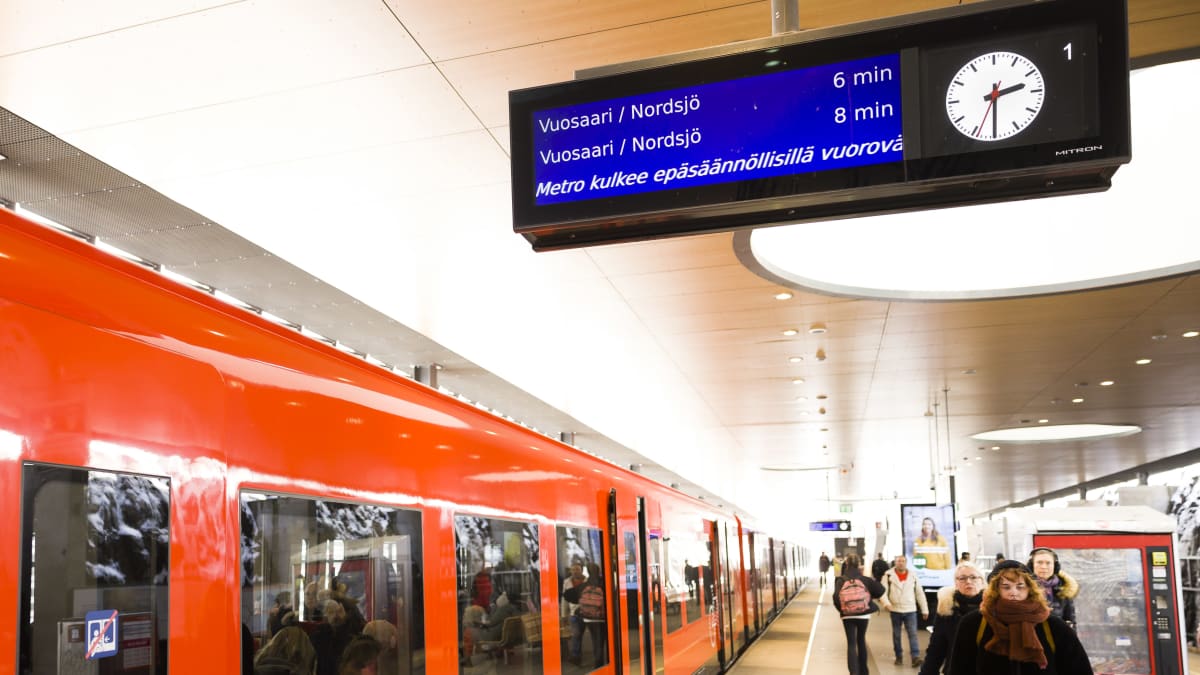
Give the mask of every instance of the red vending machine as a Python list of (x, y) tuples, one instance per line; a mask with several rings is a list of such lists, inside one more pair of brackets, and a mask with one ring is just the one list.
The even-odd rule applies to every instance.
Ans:
[(1036, 518), (1032, 541), (1033, 547), (1048, 547), (1056, 550), (1061, 568), (1078, 582), (1081, 590), (1075, 600), (1076, 630), (1097, 675), (1183, 675), (1187, 672), (1182, 631), (1182, 597), (1175, 558), (1174, 519), (1144, 507), (1112, 507), (1057, 510), (1053, 518)]

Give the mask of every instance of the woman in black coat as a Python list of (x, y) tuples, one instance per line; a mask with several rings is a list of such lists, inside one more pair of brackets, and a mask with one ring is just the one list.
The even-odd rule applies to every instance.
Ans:
[(956, 675), (1094, 675), (1085, 651), (1074, 631), (1061, 619), (1053, 615), (1034, 578), (1022, 564), (1006, 560), (995, 568), (979, 610), (964, 617), (959, 625), (950, 659), (950, 672)]
[(954, 570), (954, 586), (939, 588), (936, 614), (930, 639), (919, 675), (934, 675), (947, 672), (945, 666), (949, 666), (949, 657), (958, 626), (964, 616), (978, 610), (983, 597), (984, 579), (981, 572), (972, 563), (960, 563)]
[[(844, 559), (842, 576), (837, 577), (834, 583), (833, 602), (843, 620), (843, 625), (847, 640), (847, 664), (850, 675), (864, 675), (868, 673), (866, 641), (866, 633), (870, 615), (879, 609), (874, 600), (884, 595), (884, 587), (872, 578), (863, 576), (861, 570), (861, 561), (857, 555), (851, 554)], [(849, 607), (850, 598), (855, 595), (864, 596), (853, 601), (861, 607)], [(843, 594), (843, 588), (848, 585), (847, 592)], [(859, 584), (865, 592), (860, 591)]]

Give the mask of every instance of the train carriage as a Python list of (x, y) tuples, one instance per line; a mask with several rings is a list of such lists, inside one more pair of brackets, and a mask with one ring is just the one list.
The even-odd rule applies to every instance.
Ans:
[[(755, 567), (748, 528), (695, 499), (468, 405), (74, 238), (0, 211), (0, 517), (11, 554), (0, 559), (1, 611), (19, 620), (0, 625), (0, 659), (21, 674), (242, 672), (284, 626), (304, 630), (325, 664), (350, 633), (368, 631), (383, 642), (382, 673), (419, 673), (692, 673), (726, 668), (803, 582), (801, 569), (785, 563), (780, 542), (762, 570)], [(576, 563), (606, 592), (603, 619), (582, 621), (562, 596)]]

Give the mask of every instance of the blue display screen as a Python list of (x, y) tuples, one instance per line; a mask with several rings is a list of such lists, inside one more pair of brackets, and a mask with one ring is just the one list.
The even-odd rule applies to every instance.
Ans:
[(535, 202), (538, 206), (903, 161), (900, 60), (899, 53), (879, 56), (537, 111), (533, 116), (534, 182)]

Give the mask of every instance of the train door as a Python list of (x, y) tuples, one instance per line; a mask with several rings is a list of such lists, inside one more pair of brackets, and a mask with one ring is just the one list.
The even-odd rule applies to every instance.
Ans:
[(627, 528), (620, 529), (621, 550), (619, 554), (621, 562), (622, 576), (621, 586), (624, 590), (626, 626), (624, 636), (628, 659), (628, 672), (632, 675), (645, 675), (645, 665), (642, 658), (642, 648), (644, 616), (643, 601), (645, 586), (643, 580), (645, 573), (641, 560), (638, 528)]
[(639, 538), (640, 552), (643, 565), (642, 588), (649, 588), (649, 593), (642, 596), (642, 646), (641, 654), (643, 673), (647, 675), (662, 675), (665, 671), (664, 641), (665, 637), (665, 614), (663, 586), (665, 580), (662, 562), (661, 540), (662, 534), (661, 512), (658, 505), (639, 497)]
[(757, 635), (761, 628), (760, 618), (761, 606), (761, 586), (754, 553), (754, 533), (745, 532), (741, 539), (743, 562), (745, 568), (747, 583), (747, 593), (750, 601), (747, 622), (752, 635)]

